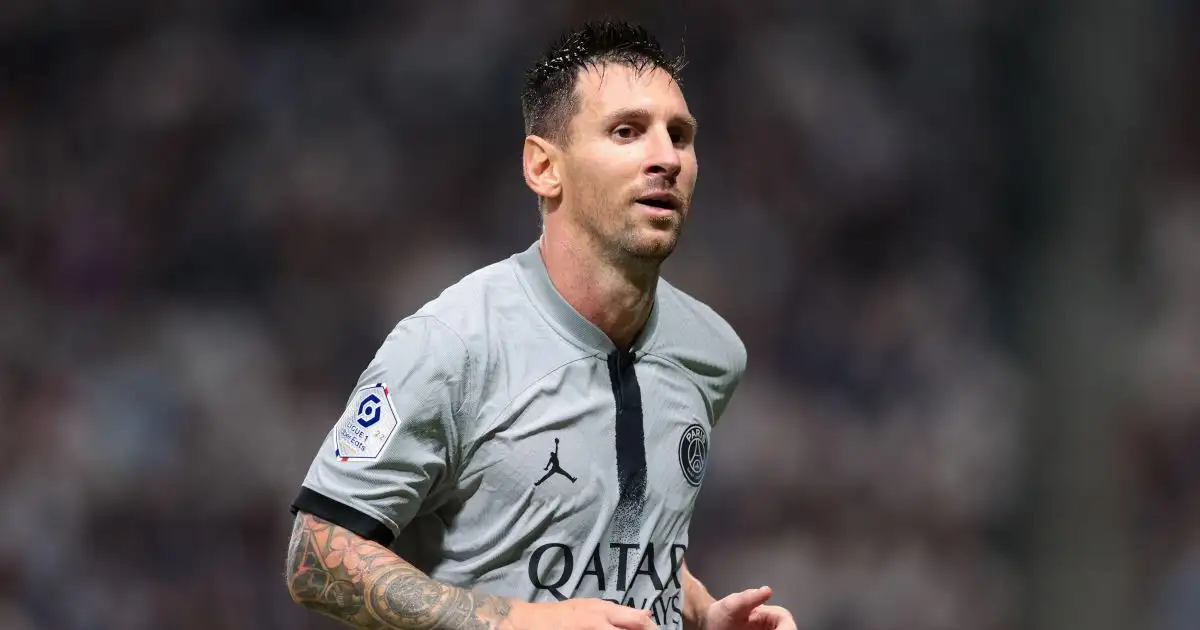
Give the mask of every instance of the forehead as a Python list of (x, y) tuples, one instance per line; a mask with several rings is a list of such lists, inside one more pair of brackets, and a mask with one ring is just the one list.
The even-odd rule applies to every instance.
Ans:
[(602, 118), (615, 110), (634, 108), (643, 109), (660, 116), (669, 117), (689, 115), (687, 104), (680, 87), (667, 72), (655, 67), (650, 67), (639, 70), (622, 64), (607, 63), (588, 67), (580, 71), (576, 87), (580, 103), (579, 118), (586, 119)]

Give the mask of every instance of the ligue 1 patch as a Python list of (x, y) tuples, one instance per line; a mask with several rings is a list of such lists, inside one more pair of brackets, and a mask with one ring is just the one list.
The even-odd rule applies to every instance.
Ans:
[(395, 411), (391, 404), (389, 388), (383, 382), (362, 388), (356, 392), (350, 407), (346, 411), (336, 430), (336, 447), (335, 456), (342, 461), (376, 459), (398, 425)]
[(693, 486), (699, 487), (704, 476), (708, 451), (708, 436), (703, 426), (697, 423), (692, 423), (683, 433), (680, 440), (678, 450), (679, 462), (685, 479)]

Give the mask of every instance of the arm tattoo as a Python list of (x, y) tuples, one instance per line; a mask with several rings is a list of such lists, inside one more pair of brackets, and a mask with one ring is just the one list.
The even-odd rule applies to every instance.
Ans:
[(504, 599), (446, 585), (433, 580), (386, 548), (312, 515), (301, 512), (297, 515), (289, 546), (287, 577), (289, 591), (296, 602), (361, 630), (501, 630), (510, 610), (509, 603)]

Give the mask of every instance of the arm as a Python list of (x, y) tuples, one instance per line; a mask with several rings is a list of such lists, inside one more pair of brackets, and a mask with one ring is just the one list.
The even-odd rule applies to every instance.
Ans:
[(506, 622), (511, 605), (506, 599), (445, 585), (430, 578), (385, 547), (305, 512), (299, 512), (296, 517), (289, 547), (286, 576), (289, 591), (294, 602), (363, 630), (496, 630), (512, 627)]
[(690, 573), (684, 560), (681, 567), (681, 581), (685, 604), (683, 612), (684, 630), (702, 630), (703, 626), (702, 621), (708, 608), (716, 601), (703, 584)]

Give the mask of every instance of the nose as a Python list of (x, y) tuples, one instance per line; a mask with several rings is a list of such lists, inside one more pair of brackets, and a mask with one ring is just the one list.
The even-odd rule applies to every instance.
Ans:
[(655, 131), (651, 133), (646, 164), (646, 170), (648, 174), (661, 176), (673, 181), (680, 173), (682, 164), (679, 152), (668, 131), (661, 127), (656, 127)]

